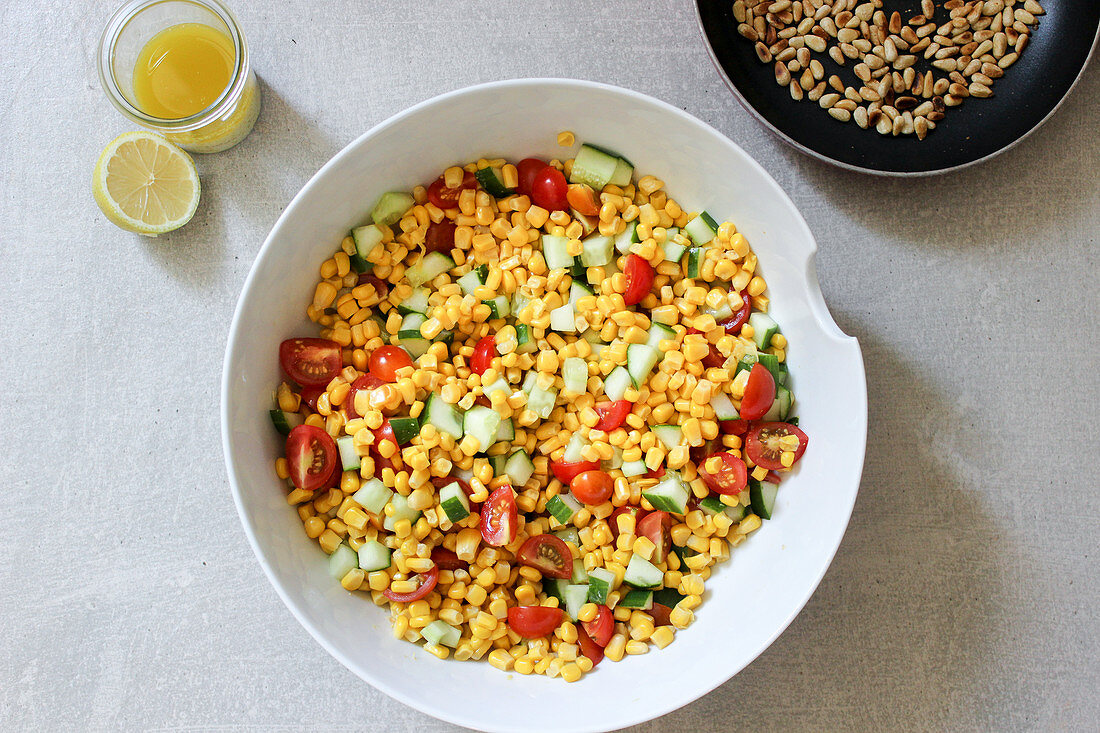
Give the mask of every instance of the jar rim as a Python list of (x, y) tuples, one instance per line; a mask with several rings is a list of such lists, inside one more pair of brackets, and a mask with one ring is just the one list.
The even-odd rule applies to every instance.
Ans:
[[(248, 51), (244, 36), (231, 10), (218, 0), (129, 0), (112, 15), (101, 36), (98, 52), (98, 70), (101, 83), (110, 101), (124, 115), (145, 126), (173, 132), (184, 132), (198, 129), (229, 110), (236, 102), (242, 92), (248, 77)], [(207, 107), (193, 114), (179, 118), (163, 118), (148, 114), (135, 106), (121, 90), (114, 72), (114, 56), (118, 39), (131, 21), (140, 13), (155, 6), (173, 2), (186, 3), (204, 8), (218, 17), (227, 26), (234, 48), (234, 65), (229, 82), (217, 98)]]

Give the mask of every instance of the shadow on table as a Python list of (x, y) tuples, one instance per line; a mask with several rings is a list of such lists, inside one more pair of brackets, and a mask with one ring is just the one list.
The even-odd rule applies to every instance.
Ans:
[[(1012, 642), (998, 625), (1008, 592), (1005, 570), (1015, 562), (994, 521), (983, 508), (981, 492), (946, 467), (981, 445), (977, 430), (972, 445), (957, 445), (950, 439), (962, 433), (967, 418), (879, 340), (867, 338), (853, 314), (838, 313), (838, 323), (848, 332), (861, 337), (871, 399), (867, 455), (860, 494), (844, 542), (814, 597), (786, 631), (758, 660), (710, 695), (664, 718), (630, 729), (638, 733), (668, 730), (767, 730), (807, 727), (812, 730), (969, 729), (989, 720), (999, 703), (1026, 710), (1026, 699), (1036, 693), (1004, 674), (1005, 660), (1012, 658)], [(970, 690), (989, 689), (988, 700), (970, 699)], [(730, 619), (731, 633), (738, 620)]]
[[(266, 232), (307, 179), (338, 150), (338, 146), (261, 79), (262, 109), (252, 133), (238, 145), (224, 152), (194, 156), (202, 183), (202, 200), (194, 218), (180, 230), (147, 243), (148, 249), (173, 275), (199, 289), (208, 288), (218, 282), (219, 272), (227, 266), (225, 242), (242, 217), (250, 227)], [(263, 240), (262, 236), (254, 243), (257, 252)]]

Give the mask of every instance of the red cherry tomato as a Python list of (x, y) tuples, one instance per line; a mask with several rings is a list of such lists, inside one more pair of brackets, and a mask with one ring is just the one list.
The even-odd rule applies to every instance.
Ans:
[(618, 521), (618, 517), (624, 514), (628, 514), (635, 517), (636, 521), (641, 510), (637, 507), (623, 506), (615, 509), (607, 520), (608, 525), (613, 537), (617, 539), (619, 534)]
[(729, 318), (717, 324), (725, 329), (729, 334), (738, 335), (742, 327), (748, 320), (751, 310), (751, 297), (746, 290), (740, 293), (742, 298), (743, 304), (741, 308)]
[(286, 455), (291, 479), (295, 487), (311, 491), (324, 486), (331, 479), (333, 472), (338, 470), (339, 456), (335, 443), (325, 430), (309, 425), (299, 425), (292, 429), (286, 440)]
[(473, 173), (465, 172), (462, 182), (458, 188), (451, 188), (447, 187), (442, 175), (428, 187), (427, 194), (431, 203), (437, 207), (444, 210), (457, 207), (460, 194), (463, 189), (476, 189), (478, 184)]
[(590, 660), (594, 669), (605, 657), (604, 648), (598, 645), (589, 635), (584, 629), (583, 625), (577, 629), (579, 646), (581, 654)]
[(788, 435), (796, 435), (800, 443), (795, 451), (794, 463), (802, 457), (808, 443), (808, 436), (797, 427), (788, 423), (776, 422), (766, 422), (753, 425), (745, 439), (745, 448), (747, 456), (756, 466), (760, 466), (766, 469), (778, 471), (784, 468), (780, 459), (782, 448), (778, 440)]
[(563, 483), (569, 484), (575, 476), (583, 472), (599, 468), (599, 461), (561, 462), (551, 461), (550, 466), (551, 470), (556, 478)]
[(401, 347), (393, 345), (385, 345), (378, 348), (371, 354), (369, 362), (369, 370), (371, 374), (385, 382), (392, 383), (397, 381), (396, 371), (405, 367), (411, 367), (413, 364), (411, 356)]
[(354, 406), (356, 394), (360, 391), (369, 391), (385, 384), (382, 380), (371, 374), (366, 374), (357, 378), (351, 385), (343, 406), (348, 418), (353, 419), (361, 417), (358, 413)]
[(756, 362), (751, 369), (742, 400), (739, 412), (741, 418), (745, 420), (756, 420), (764, 416), (771, 407), (776, 395), (776, 388), (774, 378), (769, 370), (762, 364)]
[(548, 636), (561, 624), (564, 618), (563, 609), (544, 606), (516, 606), (508, 609), (507, 615), (509, 627), (521, 636), (530, 639)]
[(387, 588), (383, 591), (383, 595), (391, 601), (402, 603), (410, 603), (421, 599), (427, 596), (435, 587), (437, 583), (439, 575), (439, 566), (433, 566), (430, 570), (419, 575), (420, 580), (420, 584), (416, 590), (408, 593), (396, 593)]
[(451, 251), (454, 247), (456, 225), (451, 220), (445, 219), (440, 222), (430, 224), (427, 230), (425, 238), (425, 252), (439, 252), (449, 256)]
[(674, 523), (672, 516), (666, 511), (652, 511), (638, 522), (635, 534), (640, 537), (645, 536), (655, 545), (654, 562), (663, 562), (666, 558), (671, 545), (670, 530)]
[(457, 554), (442, 547), (435, 547), (431, 553), (431, 559), (439, 569), (446, 570), (451, 570), (466, 569), (469, 564), (458, 558)]
[(531, 198), (535, 204), (549, 211), (565, 210), (570, 206), (567, 197), (567, 191), (568, 185), (562, 172), (551, 166), (547, 165), (536, 174), (532, 183)]
[(646, 612), (653, 618), (655, 628), (656, 627), (671, 625), (670, 616), (672, 609), (667, 606), (655, 602), (650, 610)]
[(317, 412), (317, 401), (320, 395), (326, 391), (324, 387), (303, 387), (301, 391), (301, 398), (310, 408), (313, 412)]
[(662, 464), (655, 469), (647, 471), (643, 478), (661, 478), (665, 475), (666, 471), (665, 467)]
[(328, 384), (339, 372), (343, 365), (340, 345), (331, 340), (315, 338), (296, 338), (283, 341), (279, 349), (279, 359), (283, 370), (290, 379), (303, 387), (312, 386), (322, 387)]
[[(740, 493), (747, 485), (747, 469), (742, 459), (729, 452), (722, 452), (706, 458), (697, 466), (699, 475), (710, 488), (717, 493), (729, 495)], [(718, 469), (712, 473), (703, 467), (716, 455), (720, 462)]]
[(618, 401), (601, 403), (595, 405), (595, 410), (600, 417), (600, 419), (594, 429), (606, 432), (610, 432), (616, 429), (622, 425), (627, 415), (631, 412), (633, 405), (629, 400), (619, 400)]
[(624, 274), (626, 278), (626, 290), (624, 294), (625, 305), (630, 306), (639, 303), (650, 291), (654, 278), (654, 271), (650, 263), (635, 253), (627, 254), (624, 270)]
[(517, 532), (518, 514), (512, 487), (506, 484), (492, 492), (485, 503), (481, 513), (480, 527), (483, 540), (490, 546), (499, 547), (507, 545), (515, 540)]
[(573, 567), (573, 557), (566, 543), (557, 536), (550, 534), (541, 534), (531, 537), (523, 543), (517, 556), (520, 563), (538, 570), (543, 576), (564, 579), (571, 579)]
[(522, 160), (517, 164), (518, 182), (517, 190), (520, 194), (530, 196), (532, 192), (533, 185), (535, 177), (543, 168), (547, 167), (547, 163), (541, 159), (533, 158), (527, 158)]
[(742, 419), (734, 419), (732, 420), (722, 420), (718, 422), (719, 429), (722, 434), (743, 436), (749, 430), (749, 422)]
[(358, 285), (371, 284), (374, 288), (380, 299), (385, 298), (388, 293), (389, 287), (388, 282), (370, 273), (361, 273), (358, 278)]
[(600, 204), (597, 196), (592, 188), (584, 184), (568, 184), (566, 197), (569, 206), (581, 214), (588, 216), (598, 216), (600, 208)]
[(609, 474), (601, 470), (588, 470), (577, 475), (570, 482), (570, 491), (577, 500), (589, 505), (599, 505), (609, 500), (614, 490), (614, 481)]
[(431, 482), (435, 488), (443, 488), (453, 483), (457, 483), (468, 498), (472, 496), (473, 490), (465, 480), (455, 477), (432, 477)]
[(605, 605), (599, 605), (597, 608), (597, 616), (591, 621), (582, 622), (583, 629), (593, 642), (602, 648), (607, 646), (614, 632), (614, 619), (613, 614), (609, 608)]
[(492, 359), (497, 355), (494, 336), (485, 336), (476, 343), (474, 352), (470, 359), (470, 369), (481, 376), (491, 365)]

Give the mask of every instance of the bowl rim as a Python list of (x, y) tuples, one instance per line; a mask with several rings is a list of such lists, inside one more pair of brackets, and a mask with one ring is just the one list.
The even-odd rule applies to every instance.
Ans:
[[(426, 109), (470, 93), (489, 90), (502, 92), (519, 87), (569, 87), (618, 95), (640, 101), (679, 118), (733, 147), (772, 186), (772, 191), (793, 213), (808, 245), (802, 265), (808, 286), (808, 306), (819, 329), (840, 348), (850, 349), (857, 368), (850, 376), (858, 385), (859, 403), (851, 406), (859, 439), (857, 458), (843, 484), (855, 486), (843, 511), (844, 520), (838, 539), (798, 603), (767, 638), (740, 664), (721, 673), (684, 696), (669, 699), (641, 714), (625, 714), (617, 729), (653, 720), (694, 702), (734, 677), (767, 650), (801, 612), (818, 587), (842, 543), (858, 494), (865, 458), (868, 416), (866, 376), (860, 345), (855, 337), (844, 334), (834, 321), (825, 304), (816, 273), (817, 242), (798, 208), (774, 178), (738, 144), (705, 122), (679, 108), (641, 92), (604, 83), (567, 78), (539, 77), (507, 79), (467, 86), (435, 96), (411, 106), (382, 121), (348, 143), (310, 177), (276, 220), (256, 255), (236, 302), (227, 338), (220, 389), (222, 448), (234, 504), (251, 548), (272, 587), (292, 615), (323, 649), (363, 681), (411, 708), (438, 719), (475, 730), (504, 731), (455, 714), (441, 706), (408, 695), (356, 663), (326, 639), (287, 593), (263, 550), (244, 506), (241, 491), (235, 477), (229, 425), (230, 366), (239, 341), (244, 305), (256, 286), (259, 264), (269, 253), (278, 234), (297, 208), (329, 170), (375, 135)], [(581, 727), (577, 731), (604, 731), (608, 728)]]

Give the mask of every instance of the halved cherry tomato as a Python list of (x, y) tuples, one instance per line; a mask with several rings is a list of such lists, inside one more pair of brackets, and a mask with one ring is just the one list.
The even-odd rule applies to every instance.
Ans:
[(781, 482), (782, 478), (779, 472), (775, 470), (769, 470), (767, 476), (765, 480), (771, 483), (778, 484)]
[(540, 534), (530, 538), (523, 543), (517, 556), (520, 563), (536, 569), (544, 576), (563, 579), (568, 579), (572, 576), (573, 566), (573, 560), (571, 552), (565, 542), (557, 536), (550, 534)]
[(470, 360), (470, 369), (481, 376), (491, 365), (492, 359), (497, 355), (494, 336), (485, 336), (477, 342)]
[(537, 172), (532, 182), (531, 197), (532, 201), (539, 206), (550, 211), (566, 210), (569, 206), (567, 198), (567, 191), (568, 185), (563, 173), (552, 166), (548, 165)]
[(323, 429), (309, 425), (299, 425), (292, 429), (286, 440), (286, 455), (291, 479), (295, 487), (311, 491), (324, 486), (328, 482), (339, 463), (339, 457), (335, 442)]
[(496, 547), (507, 545), (514, 541), (517, 533), (518, 515), (513, 488), (509, 485), (505, 484), (491, 493), (482, 509), (480, 526), (482, 537), (486, 544)]
[(754, 424), (745, 438), (745, 446), (746, 454), (753, 463), (766, 469), (778, 471), (784, 468), (780, 458), (782, 451), (779, 441), (782, 437), (789, 435), (796, 435), (800, 443), (795, 451), (794, 462), (798, 461), (802, 456), (808, 443), (808, 436), (797, 427), (788, 423), (778, 422), (767, 422)]
[(581, 626), (577, 629), (578, 639), (581, 654), (592, 662), (593, 669), (604, 659), (605, 654), (604, 648), (598, 645)]
[(388, 294), (389, 286), (388, 282), (370, 273), (361, 273), (358, 278), (358, 285), (371, 284), (380, 298), (384, 298)]
[(388, 588), (383, 591), (384, 596), (392, 601), (402, 603), (410, 603), (421, 599), (427, 596), (435, 587), (438, 581), (440, 567), (436, 565), (426, 572), (419, 575), (420, 580), (420, 584), (416, 590), (408, 593), (397, 593), (392, 591)]
[(578, 212), (587, 216), (598, 216), (600, 208), (599, 200), (592, 188), (584, 184), (570, 184), (568, 187), (566, 197), (569, 206)]
[(770, 371), (763, 364), (755, 363), (751, 370), (745, 388), (739, 412), (741, 418), (745, 420), (756, 420), (764, 416), (772, 406), (776, 395), (775, 381)]
[(385, 382), (392, 383), (397, 381), (396, 372), (400, 368), (413, 366), (412, 357), (401, 347), (393, 345), (384, 345), (374, 350), (370, 357), (369, 364), (369, 372)]
[(279, 359), (283, 370), (291, 380), (302, 386), (325, 386), (335, 377), (342, 367), (341, 346), (334, 341), (317, 338), (296, 338), (284, 340), (279, 347)]
[(458, 188), (451, 188), (447, 187), (442, 175), (428, 187), (427, 194), (430, 201), (437, 207), (444, 210), (457, 207), (460, 194), (463, 189), (476, 189), (478, 185), (474, 174), (467, 171), (464, 175), (462, 182)]
[(599, 505), (609, 500), (614, 490), (614, 481), (609, 474), (601, 470), (588, 470), (577, 475), (570, 482), (570, 491), (577, 500), (589, 505)]
[[(709, 456), (699, 463), (697, 467), (700, 476), (709, 487), (717, 493), (729, 495), (740, 493), (747, 485), (748, 474), (744, 461), (730, 452), (723, 452)], [(720, 462), (718, 469), (713, 473), (703, 468), (713, 457), (717, 457)]]
[(468, 567), (468, 563), (458, 558), (457, 553), (442, 547), (434, 547), (431, 553), (431, 559), (440, 570), (452, 570), (465, 569)]
[(644, 478), (661, 478), (665, 475), (666, 471), (665, 467), (661, 465), (656, 468), (648, 471), (644, 474)]
[(738, 335), (742, 327), (747, 322), (751, 312), (751, 297), (746, 290), (740, 293), (743, 303), (742, 307), (729, 318), (717, 324), (725, 329), (729, 334)]
[(671, 625), (670, 616), (672, 609), (662, 604), (654, 602), (652, 608), (647, 613), (653, 618), (654, 626), (657, 627)]
[(719, 429), (722, 434), (743, 436), (749, 430), (749, 421), (741, 419), (734, 419), (732, 420), (722, 420), (718, 422)]
[(313, 412), (317, 412), (317, 401), (320, 395), (326, 391), (324, 387), (303, 387), (301, 391), (301, 398), (310, 408)]
[(715, 453), (720, 452), (725, 449), (718, 440), (707, 440), (700, 446), (693, 446), (689, 448), (689, 459), (699, 468), (701, 468), (705, 459)]
[(456, 225), (450, 219), (444, 219), (439, 222), (434, 222), (429, 225), (425, 237), (425, 252), (439, 252), (449, 256), (451, 251), (454, 247)]
[(647, 537), (656, 547), (653, 558), (653, 562), (663, 562), (666, 558), (671, 545), (671, 539), (670, 530), (674, 523), (672, 516), (666, 511), (652, 511), (638, 522), (635, 535)]
[(645, 298), (650, 291), (654, 278), (654, 271), (650, 263), (635, 253), (627, 254), (624, 270), (626, 281), (626, 290), (624, 294), (624, 301), (627, 306), (635, 305)]
[(356, 394), (360, 391), (369, 391), (385, 384), (382, 380), (371, 374), (366, 374), (357, 378), (351, 385), (343, 406), (348, 418), (353, 419), (361, 417), (358, 413), (354, 406)]
[(583, 472), (599, 468), (599, 461), (559, 462), (551, 461), (550, 466), (551, 470), (556, 478), (563, 483), (569, 484), (575, 476)]
[(619, 534), (618, 521), (618, 517), (624, 514), (628, 514), (635, 517), (636, 521), (642, 511), (637, 507), (627, 506), (623, 506), (615, 509), (607, 520), (608, 525), (613, 537), (617, 539)]
[(508, 626), (521, 636), (530, 639), (548, 636), (561, 624), (564, 617), (564, 611), (560, 608), (544, 606), (518, 606), (507, 609)]
[(517, 164), (518, 182), (517, 189), (520, 194), (530, 196), (532, 191), (534, 180), (537, 174), (548, 165), (545, 161), (535, 158), (527, 158), (522, 160)]
[(597, 606), (597, 615), (593, 620), (582, 622), (583, 629), (593, 642), (602, 648), (607, 646), (614, 632), (614, 628), (615, 624), (613, 614), (607, 606), (602, 604)]
[(431, 482), (436, 489), (443, 488), (453, 483), (457, 483), (468, 499), (473, 495), (473, 488), (463, 479), (455, 477), (432, 477)]
[(607, 402), (596, 404), (594, 408), (597, 413), (601, 418), (594, 429), (606, 432), (611, 432), (622, 425), (626, 417), (631, 411), (634, 404), (627, 400), (618, 400), (613, 402)]

